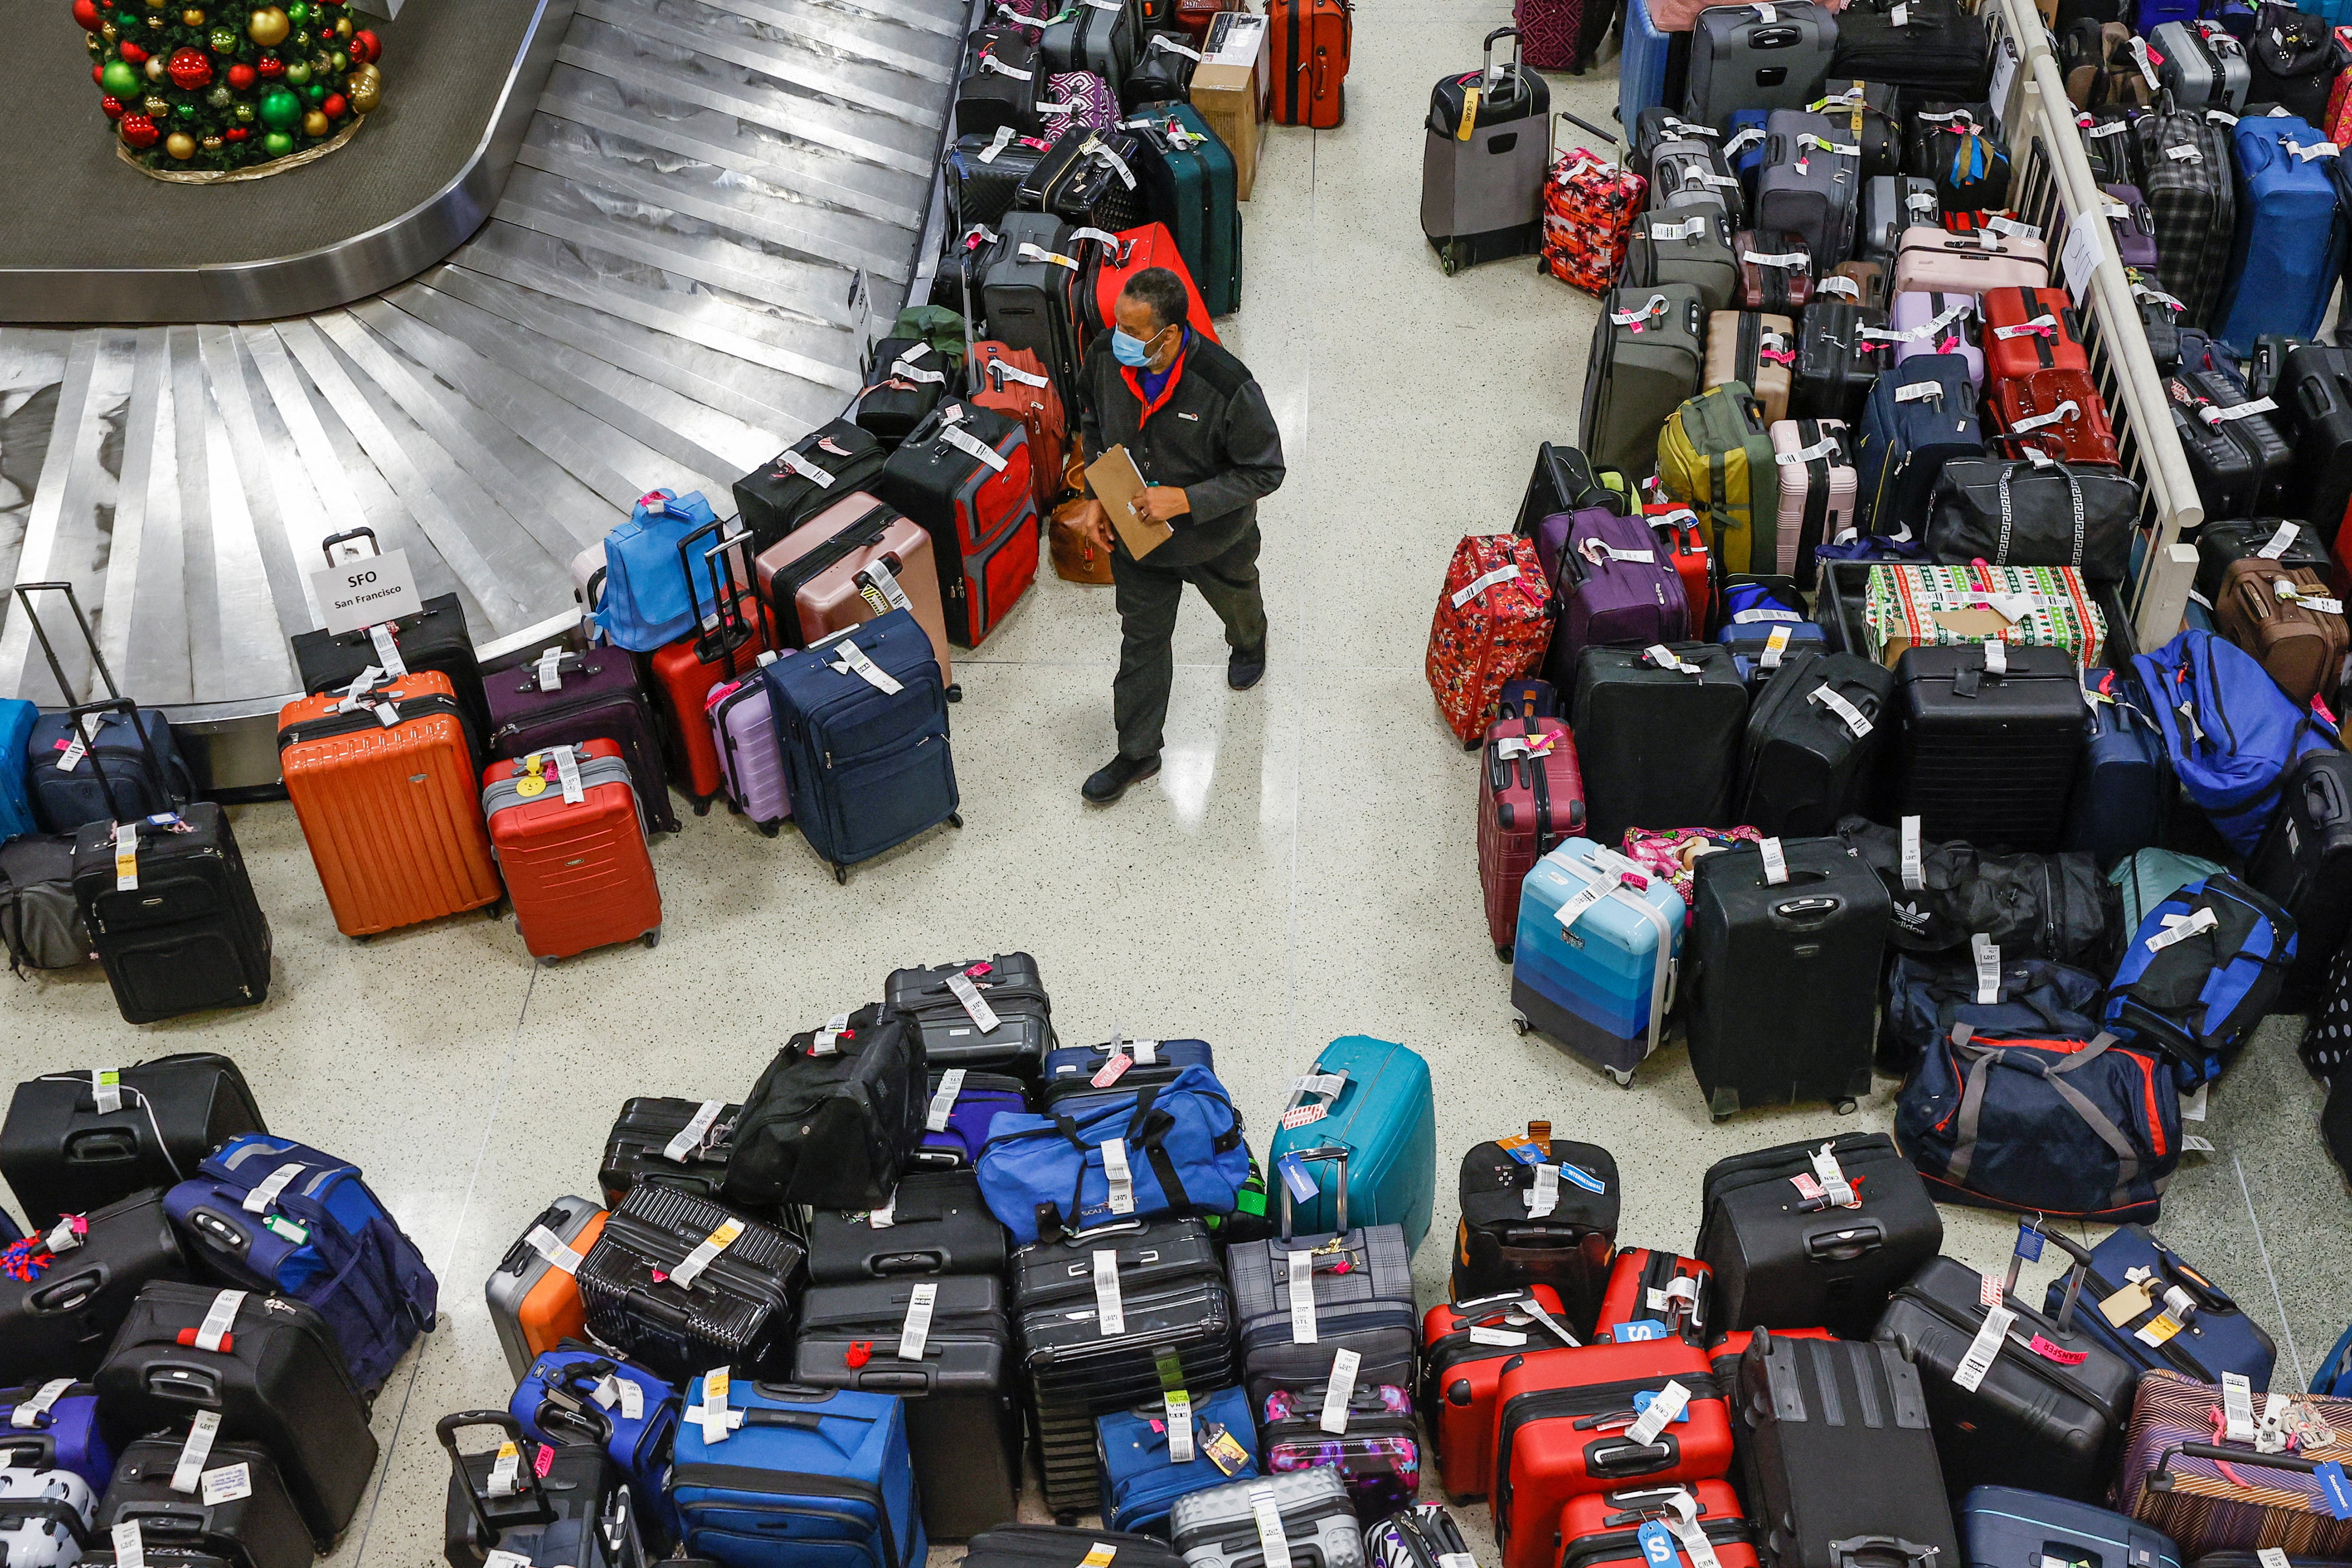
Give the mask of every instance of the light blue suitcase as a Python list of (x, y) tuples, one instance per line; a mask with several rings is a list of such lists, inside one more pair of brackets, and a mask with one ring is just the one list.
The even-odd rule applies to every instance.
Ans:
[(1630, 1086), (1633, 1068), (1658, 1047), (1672, 1005), (1676, 963), (1686, 924), (1685, 902), (1670, 883), (1623, 856), (1582, 837), (1565, 841), (1538, 862), (1524, 880), (1513, 958), (1512, 1003), (1519, 1032), (1533, 1028), (1606, 1070), (1621, 1086)]
[(1627, 0), (1622, 30), (1618, 115), (1622, 128), (1622, 141), (1632, 142), (1641, 110), (1664, 105), (1670, 37), (1653, 25), (1645, 0)]
[(1346, 1213), (1353, 1226), (1399, 1225), (1410, 1248), (1416, 1248), (1431, 1226), (1435, 1191), (1434, 1114), (1429, 1065), (1405, 1046), (1359, 1035), (1335, 1040), (1319, 1054), (1309, 1079), (1342, 1077), (1338, 1084), (1295, 1089), (1285, 1108), (1285, 1120), (1320, 1106), (1322, 1114), (1275, 1131), (1265, 1170), (1271, 1194), (1282, 1156), (1324, 1150), (1345, 1150), (1347, 1159), (1301, 1162), (1304, 1171), (1318, 1183), (1317, 1195), (1296, 1205), (1293, 1225), (1297, 1235), (1318, 1235), (1339, 1229), (1335, 1199), (1338, 1182), (1346, 1181)]

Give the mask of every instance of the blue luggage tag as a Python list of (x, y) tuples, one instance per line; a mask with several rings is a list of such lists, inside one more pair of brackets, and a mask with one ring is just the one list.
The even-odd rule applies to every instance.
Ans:
[(1676, 1568), (1676, 1549), (1671, 1531), (1661, 1521), (1650, 1520), (1641, 1525), (1637, 1532), (1637, 1539), (1647, 1568)]
[[(1624, 1343), (1663, 1340), (1669, 1337), (1670, 1331), (1666, 1324), (1656, 1320), (1643, 1319), (1612, 1325), (1612, 1342)], [(1637, 1403), (1646, 1396), (1637, 1394)]]
[[(1631, 1401), (1638, 1417), (1647, 1413), (1657, 1396), (1655, 1392), (1648, 1390), (1637, 1390), (1632, 1395)], [(1676, 1414), (1669, 1424), (1686, 1423), (1689, 1418), (1688, 1403), (1686, 1399), (1683, 1408)], [(1662, 1331), (1659, 1335), (1647, 1337), (1664, 1337)], [(1649, 1326), (1645, 1321), (1643, 1326)]]
[(2314, 1472), (2320, 1487), (2320, 1500), (2328, 1513), (2336, 1520), (2352, 1520), (2352, 1480), (2348, 1480), (2342, 1461), (2329, 1460), (2320, 1464)]
[(1594, 1194), (1605, 1194), (1605, 1184), (1583, 1170), (1563, 1161), (1559, 1166), (1561, 1178)]
[(1545, 1163), (1544, 1152), (1532, 1142), (1520, 1142), (1516, 1143), (1505, 1145), (1506, 1152), (1513, 1159), (1526, 1165), (1534, 1166)]
[(1304, 1203), (1315, 1200), (1319, 1191), (1318, 1181), (1306, 1170), (1304, 1163), (1292, 1153), (1286, 1153), (1276, 1161), (1277, 1173), (1290, 1194), (1294, 1202)]
[(2039, 1261), (2044, 1249), (2045, 1241), (2042, 1233), (2029, 1222), (2020, 1221), (2018, 1237), (2014, 1250), (2016, 1256), (2027, 1262)]

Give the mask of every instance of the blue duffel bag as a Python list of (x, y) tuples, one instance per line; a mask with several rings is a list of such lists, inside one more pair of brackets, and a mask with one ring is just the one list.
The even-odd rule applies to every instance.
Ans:
[(2118, 1037), (2170, 1058), (2182, 1092), (2215, 1079), (2273, 1007), (2296, 949), (2295, 923), (2281, 905), (2233, 877), (2219, 874), (2187, 884), (2147, 910), (2123, 955), (2108, 991), (2104, 1015), (2105, 1027)]
[(2144, 698), (2139, 710), (2157, 722), (2174, 772), (2190, 798), (2239, 853), (2251, 855), (2278, 806), (2284, 778), (2303, 755), (2336, 747), (2336, 726), (2289, 699), (2253, 657), (2211, 633), (2190, 629), (2152, 652), (2133, 657), (2132, 668)]
[[(1036, 1243), (1043, 1229), (1055, 1234), (1163, 1215), (1230, 1215), (1251, 1172), (1242, 1118), (1220, 1081), (1203, 1068), (1186, 1068), (1170, 1084), (1144, 1087), (1075, 1116), (1028, 1114), (997, 1116), (976, 1165), (985, 1201), (1021, 1247)], [(1115, 1205), (1112, 1183), (1106, 1172), (1106, 1147), (1115, 1143), (1129, 1174), (1121, 1202)]]
[(717, 1442), (705, 1436), (706, 1378), (691, 1382), (676, 1441), (670, 1485), (686, 1554), (738, 1568), (910, 1568), (926, 1562), (928, 1544), (917, 1504), (903, 1400), (897, 1395), (731, 1380), (717, 1421), (730, 1424)]
[(1969, 1024), (1977, 1038), (2090, 1038), (2098, 1032), (2096, 1021), (2105, 987), (2098, 978), (2081, 970), (2037, 958), (2005, 963), (2000, 971), (1996, 999), (1981, 1003), (1972, 960), (1898, 952), (1889, 971), (1878, 1060), (1883, 1068), (1905, 1072), (1957, 1024)]
[[(2275, 1363), (2275, 1346), (2267, 1332), (2238, 1308), (2233, 1299), (2139, 1225), (2119, 1226), (2093, 1249), (2081, 1288), (2085, 1308), (2074, 1313), (2074, 1323), (2121, 1358), (2144, 1371), (2179, 1372), (2204, 1383), (2218, 1384), (2226, 1372), (2244, 1374), (2256, 1394), (2268, 1388)], [(2154, 1289), (2143, 1309), (2116, 1323), (2105, 1310), (2134, 1279), (2145, 1279)], [(2137, 1335), (2165, 1315), (2179, 1325), (2179, 1331), (2153, 1347)], [(2062, 1303), (2066, 1281), (2063, 1277), (2051, 1282), (2044, 1309), (2054, 1315)]]
[(589, 1444), (601, 1447), (630, 1482), (641, 1501), (640, 1527), (653, 1553), (665, 1556), (677, 1531), (677, 1518), (668, 1492), (668, 1471), (682, 1403), (677, 1389), (651, 1372), (578, 1341), (569, 1340), (537, 1357), (510, 1398), (509, 1410), (530, 1438), (550, 1445)]
[[(1182, 1496), (1259, 1475), (1257, 1433), (1244, 1389), (1231, 1388), (1197, 1397), (1192, 1407), (1195, 1457), (1184, 1463), (1173, 1463), (1163, 1402), (1156, 1398), (1138, 1408), (1098, 1417), (1097, 1425), (1102, 1483), (1101, 1516), (1109, 1530), (1153, 1534), (1164, 1534), (1172, 1504)], [(1207, 1454), (1212, 1426), (1230, 1435), (1246, 1458), (1229, 1472), (1220, 1468)]]

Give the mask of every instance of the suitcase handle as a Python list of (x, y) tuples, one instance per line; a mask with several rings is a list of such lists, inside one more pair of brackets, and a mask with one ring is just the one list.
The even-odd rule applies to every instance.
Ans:
[(104, 659), (90, 624), (70, 583), (58, 581), (17, 584), (13, 592), (42, 647), (65, 703), (71, 704), (75, 697), (39, 616), (34, 610), (29, 596), (34, 592), (52, 591), (64, 593), (95, 668), (104, 681), (109, 698), (120, 698), (121, 694)]
[[(47, 1521), (62, 1525), (82, 1550), (87, 1551), (92, 1546), (92, 1535), (81, 1520), (79, 1510), (62, 1499), (42, 1498), (13, 1498), (0, 1500), (0, 1524), (35, 1521)], [(127, 1518), (137, 1512), (141, 1505), (131, 1504), (125, 1507), (119, 1517)], [(198, 1524), (198, 1520), (190, 1519), (191, 1525)]]
[(1884, 1245), (1884, 1229), (1877, 1221), (1870, 1221), (1862, 1225), (1831, 1227), (1809, 1233), (1804, 1239), (1808, 1258), (1823, 1261), (1839, 1262), (1850, 1261), (1870, 1252), (1877, 1250)]
[[(140, 745), (142, 770), (155, 798), (167, 811), (182, 803), (173, 795), (147, 730), (140, 721), (137, 705), (127, 699), (74, 706), (66, 710), (77, 733), (85, 716), (114, 713), (126, 719)], [(93, 742), (85, 754), (108, 801), (110, 817), (112, 813), (113, 797)]]
[[(1324, 1148), (1311, 1151), (1295, 1151), (1282, 1157), (1295, 1159), (1302, 1163), (1331, 1160), (1338, 1164), (1335, 1235), (1344, 1236), (1348, 1229), (1347, 1190), (1347, 1150), (1338, 1148)], [(1280, 1240), (1288, 1241), (1293, 1235), (1293, 1209), (1289, 1183), (1281, 1180), (1278, 1168), (1276, 1174), (1282, 1192), (1280, 1216)]]
[(2187, 1443), (2166, 1447), (2155, 1470), (2145, 1482), (2147, 1490), (2164, 1492), (2173, 1489), (2174, 1479), (2169, 1468), (2173, 1459), (2179, 1457), (2196, 1458), (2221, 1463), (2267, 1467), (2306, 1474), (2316, 1474), (2320, 1462), (2286, 1453), (2265, 1454), (2205, 1443)]
[(325, 537), (320, 542), (322, 552), (330, 567), (341, 564), (334, 553), (334, 546), (364, 538), (370, 546), (369, 554), (374, 556), (382, 554), (381, 545), (373, 530), (366, 525), (358, 528)]
[(745, 1426), (786, 1426), (813, 1431), (821, 1430), (823, 1418), (815, 1412), (752, 1408), (742, 1412)]
[[(500, 1530), (490, 1521), (485, 1498), (476, 1489), (457, 1446), (457, 1432), (470, 1426), (487, 1426), (497, 1427), (520, 1452), (526, 1438), (520, 1423), (507, 1410), (480, 1410), (455, 1412), (441, 1418), (436, 1425), (436, 1436), (450, 1458), (458, 1489), (464, 1493), (488, 1545), (497, 1542)], [(515, 1498), (536, 1498), (537, 1523), (551, 1523), (556, 1514), (533, 1468), (529, 1463), (517, 1466)], [(519, 1518), (508, 1521), (509, 1525), (530, 1522)]]
[(1920, 1568), (1930, 1568), (1938, 1554), (1938, 1548), (1916, 1543), (1890, 1535), (1864, 1535), (1828, 1542), (1828, 1550), (1833, 1568), (1864, 1568), (1864, 1557), (1882, 1562), (1891, 1557), (1901, 1564), (1918, 1564)]

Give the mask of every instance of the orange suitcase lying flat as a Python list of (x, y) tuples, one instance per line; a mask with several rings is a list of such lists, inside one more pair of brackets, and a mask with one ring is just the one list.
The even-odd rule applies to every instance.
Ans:
[(483, 805), (526, 948), (542, 963), (571, 956), (595, 947), (639, 940), (651, 948), (658, 940), (663, 910), (641, 811), (622, 748), (611, 740), (591, 739), (576, 745), (551, 747), (490, 763), (482, 777)]
[(480, 806), (478, 777), (451, 682), (442, 675), (426, 670), (376, 688), (349, 710), (338, 693), (299, 700), (281, 710), (278, 725), (281, 773), (340, 931), (352, 936), (366, 935), (496, 903), (502, 892)]

